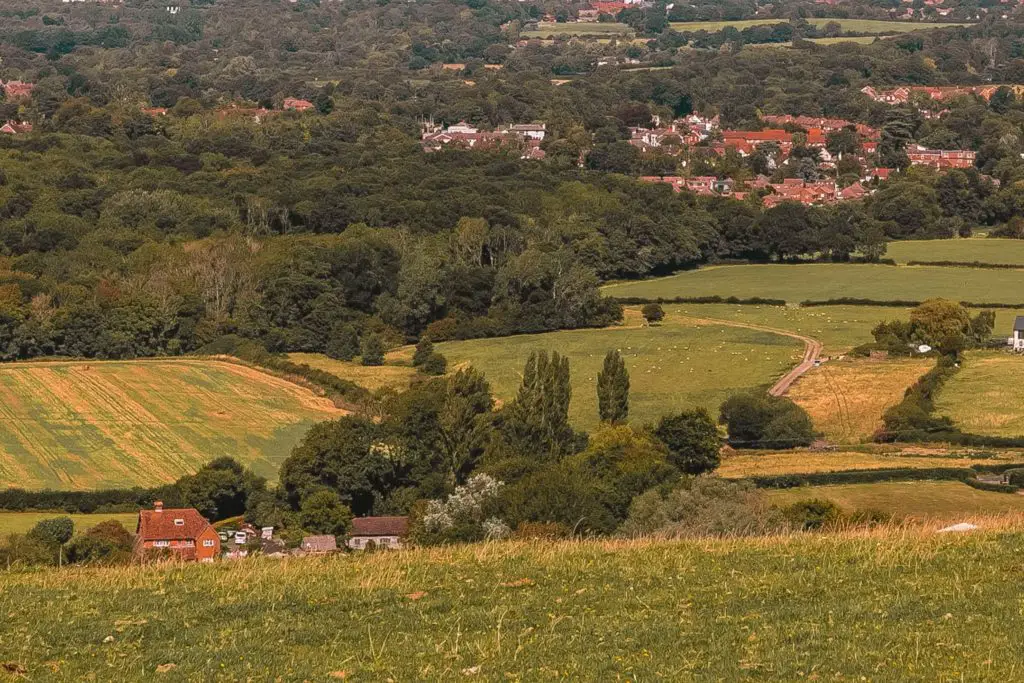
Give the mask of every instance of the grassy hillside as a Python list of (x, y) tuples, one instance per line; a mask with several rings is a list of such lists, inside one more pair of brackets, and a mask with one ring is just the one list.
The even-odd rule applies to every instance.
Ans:
[(1001, 452), (995, 457), (972, 457), (966, 453), (962, 455), (942, 452), (889, 451), (879, 448), (870, 452), (861, 451), (813, 452), (805, 450), (779, 451), (743, 451), (725, 456), (715, 474), (728, 478), (742, 478), (762, 476), (902, 468), (969, 467), (975, 465), (990, 465), (998, 463), (1024, 462), (1024, 454), (1016, 452)]
[(936, 399), (936, 414), (950, 416), (963, 431), (971, 433), (1011, 437), (1024, 436), (1024, 389), (1024, 355), (1000, 352), (973, 352), (968, 354), (961, 370), (944, 385)]
[(603, 294), (619, 297), (663, 298), (716, 296), (759, 297), (798, 302), (805, 300), (828, 300), (846, 297), (880, 300), (907, 300), (918, 301), (934, 297), (945, 297), (960, 301), (991, 303), (1018, 303), (1024, 299), (1024, 271), (937, 267), (901, 267), (855, 264), (801, 264), (797, 265), (747, 265), (711, 267), (678, 273), (665, 278), (610, 284), (603, 288)]
[(262, 474), (270, 477), (312, 423), (342, 414), (330, 402), (297, 385), (235, 363), (204, 360), (163, 360), (128, 362), (43, 362), (0, 365), (0, 487), (88, 489), (169, 482), (218, 456), (232, 456)]
[(157, 670), (168, 680), (604, 680), (823, 680), (1008, 681), (1019, 677), (1019, 632), (1024, 625), (1016, 582), (1024, 535), (1015, 529), (963, 536), (888, 529), (869, 533), (733, 541), (519, 543), (317, 559), (3, 574), (0, 594), (2, 661), (8, 671), (23, 671), (30, 680), (160, 680)]
[(993, 264), (1020, 264), (1024, 269), (1024, 240), (989, 238), (972, 238), (964, 239), (920, 240), (889, 242), (886, 256), (900, 263), (911, 261), (945, 261), (971, 263), (975, 262)]
[(4, 538), (9, 535), (26, 533), (40, 521), (44, 519), (66, 516), (71, 518), (75, 526), (75, 534), (82, 533), (91, 527), (104, 521), (113, 520), (120, 522), (130, 531), (134, 532), (138, 516), (136, 513), (105, 513), (83, 514), (67, 514), (60, 512), (16, 512), (0, 511), (0, 543), (4, 543)]
[(907, 388), (936, 364), (934, 359), (913, 359), (889, 360), (882, 362), (865, 359), (828, 362), (804, 375), (791, 388), (787, 395), (809, 413), (817, 429), (824, 432), (826, 438), (835, 442), (848, 443), (866, 440), (882, 427), (882, 415), (890, 407), (901, 401)]
[(634, 422), (653, 420), (666, 413), (688, 407), (703, 406), (714, 412), (725, 398), (736, 391), (771, 383), (798, 361), (802, 354), (802, 344), (794, 339), (770, 333), (718, 325), (698, 325), (669, 311), (665, 321), (658, 326), (566, 331), (543, 334), (443, 343), (436, 347), (449, 359), (449, 368), (468, 363), (485, 373), (496, 396), (504, 402), (514, 398), (520, 384), (523, 365), (531, 352), (537, 350), (557, 351), (569, 358), (573, 393), (569, 417), (577, 428), (593, 428), (597, 423), (596, 378), (608, 350), (617, 349), (623, 354), (630, 376), (630, 419)]
[(521, 31), (520, 36), (524, 38), (543, 38), (574, 35), (581, 36), (616, 37), (625, 37), (631, 30), (628, 25), (619, 23), (598, 23), (578, 22), (568, 23), (546, 22), (539, 22), (537, 30), (529, 31)]
[(901, 517), (959, 522), (966, 516), (982, 514), (999, 514), (1009, 512), (1024, 512), (1024, 496), (978, 490), (958, 481), (921, 481), (917, 482), (897, 482), (803, 487), (765, 492), (770, 501), (780, 505), (811, 498), (821, 498), (831, 500), (848, 512), (863, 511), (878, 511)]
[(410, 381), (417, 373), (416, 369), (408, 365), (364, 366), (355, 362), (349, 362), (332, 359), (323, 354), (311, 353), (291, 353), (286, 356), (293, 362), (307, 365), (333, 374), (372, 391), (384, 388), (394, 389), (400, 391), (408, 388)]

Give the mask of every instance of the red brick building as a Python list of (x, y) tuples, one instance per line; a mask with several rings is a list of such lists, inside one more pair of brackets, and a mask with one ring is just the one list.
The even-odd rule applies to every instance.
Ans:
[(154, 510), (140, 510), (136, 533), (134, 553), (139, 558), (166, 552), (180, 560), (209, 562), (220, 556), (220, 538), (213, 526), (195, 508), (164, 509), (162, 502), (158, 501), (154, 503)]

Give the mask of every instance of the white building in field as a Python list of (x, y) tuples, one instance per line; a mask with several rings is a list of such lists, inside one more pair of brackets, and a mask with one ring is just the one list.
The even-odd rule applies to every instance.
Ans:
[(1016, 316), (1012, 336), (1008, 340), (1008, 344), (1012, 347), (1014, 351), (1024, 352), (1024, 316)]

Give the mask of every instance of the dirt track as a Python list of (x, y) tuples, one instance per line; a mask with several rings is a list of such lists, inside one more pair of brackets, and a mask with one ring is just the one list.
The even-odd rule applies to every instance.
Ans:
[(805, 349), (802, 361), (783, 376), (769, 390), (769, 394), (773, 396), (781, 396), (785, 394), (793, 383), (806, 372), (813, 367), (822, 349), (821, 341), (789, 331), (776, 328), (720, 319), (681, 316), (685, 319), (704, 324), (718, 324), (767, 332), (777, 334), (799, 340), (804, 343)]

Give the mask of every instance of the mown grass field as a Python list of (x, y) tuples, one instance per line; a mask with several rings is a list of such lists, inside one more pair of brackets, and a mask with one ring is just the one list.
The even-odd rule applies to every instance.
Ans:
[(948, 381), (940, 391), (936, 401), (936, 414), (950, 416), (962, 431), (977, 434), (1012, 437), (1024, 436), (1024, 355), (996, 351), (992, 352), (971, 352), (967, 354), (961, 370)]
[(719, 404), (732, 393), (772, 383), (800, 359), (804, 348), (799, 341), (776, 334), (719, 325), (699, 325), (668, 311), (665, 322), (655, 326), (566, 331), (542, 334), (443, 343), (436, 346), (448, 359), (450, 369), (468, 363), (485, 373), (496, 397), (503, 401), (513, 400), (520, 384), (523, 365), (532, 351), (557, 351), (569, 358), (573, 393), (569, 417), (576, 428), (592, 428), (598, 424), (596, 389), (596, 379), (607, 351), (617, 349), (623, 354), (630, 376), (630, 420), (635, 423), (654, 420), (666, 413), (702, 405), (716, 415)]
[(540, 543), (509, 543), (340, 557), (250, 561), (202, 565), (0, 573), (1, 665), (31, 680), (348, 680), (352, 681), (465, 680), (739, 680), (1007, 681), (1019, 679), (1022, 617), (1017, 583), (1024, 540), (1020, 519), (989, 531), (959, 535), (912, 529), (744, 540)]
[(577, 22), (569, 23), (547, 22), (539, 22), (536, 30), (526, 30), (520, 32), (520, 37), (525, 39), (534, 38), (546, 38), (560, 36), (573, 36), (571, 35), (606, 37), (625, 36), (631, 32), (629, 25), (618, 23)]
[(26, 488), (94, 489), (170, 482), (219, 456), (232, 456), (265, 476), (274, 476), (278, 467), (311, 424), (343, 414), (331, 402), (298, 385), (236, 363), (200, 359), (114, 362), (74, 361), (16, 363), (0, 365), (0, 488), (15, 486)]
[(893, 482), (803, 487), (765, 491), (769, 501), (779, 505), (785, 505), (796, 501), (816, 498), (832, 500), (847, 512), (876, 511), (887, 513), (899, 518), (928, 519), (959, 523), (966, 516), (1024, 512), (1024, 496), (978, 490), (958, 481), (919, 481), (915, 482)]
[(939, 261), (996, 264), (1016, 264), (1024, 268), (1024, 240), (976, 237), (965, 239), (918, 240), (889, 242), (886, 256), (902, 263), (913, 261)]
[(112, 520), (120, 522), (125, 528), (134, 533), (138, 515), (134, 513), (106, 513), (84, 514), (69, 514), (57, 511), (53, 512), (20, 512), (0, 511), (0, 544), (9, 534), (22, 534), (27, 532), (41, 520), (66, 516), (71, 518), (75, 526), (75, 534), (82, 533), (91, 527), (105, 521)]
[(385, 388), (401, 391), (407, 389), (411, 380), (417, 373), (416, 369), (408, 365), (364, 366), (356, 362), (349, 362), (332, 359), (323, 354), (309, 353), (292, 353), (287, 355), (289, 360), (328, 372), (372, 391)]
[[(845, 43), (864, 44), (870, 44), (882, 37), (873, 35), (871, 36), (860, 36), (819, 38), (803, 39), (809, 42), (821, 45), (833, 45)], [(760, 48), (775, 48), (784, 47), (788, 48), (793, 46), (793, 42), (774, 42), (770, 43), (753, 43), (745, 45), (745, 47)]]
[[(946, 23), (912, 22), (860, 19), (814, 18), (807, 18), (808, 23), (820, 28), (831, 22), (839, 23), (843, 31), (878, 34), (889, 33), (900, 33), (931, 29), (970, 25), (965, 23)], [(707, 31), (716, 32), (728, 27), (741, 30), (755, 26), (766, 26), (782, 23), (788, 23), (789, 19), (755, 19), (751, 20), (676, 22), (669, 23), (672, 29), (679, 32)]]
[(814, 264), (791, 265), (765, 264), (708, 267), (679, 273), (663, 278), (609, 284), (601, 289), (605, 295), (620, 297), (663, 298), (716, 296), (745, 298), (760, 297), (796, 302), (807, 300), (829, 300), (847, 297), (862, 299), (919, 301), (935, 297), (944, 297), (959, 301), (1014, 304), (1024, 302), (1024, 270), (998, 270), (969, 268), (892, 266), (859, 264)]
[(733, 479), (766, 476), (903, 468), (968, 467), (975, 465), (991, 465), (997, 463), (1024, 462), (1024, 454), (1016, 452), (1001, 453), (996, 457), (976, 457), (966, 453), (960, 455), (953, 453), (917, 453), (910, 451), (887, 452), (880, 449), (876, 452), (849, 451), (825, 452), (813, 452), (805, 450), (787, 451), (742, 451), (725, 456), (716, 472), (720, 476)]
[(836, 443), (854, 443), (868, 440), (882, 425), (882, 416), (885, 410), (901, 401), (907, 388), (934, 365), (934, 359), (920, 358), (916, 359), (895, 359), (880, 361), (865, 359), (847, 359), (825, 363), (802, 376), (790, 389), (788, 396), (808, 412), (816, 428), (824, 433), (825, 438)]

